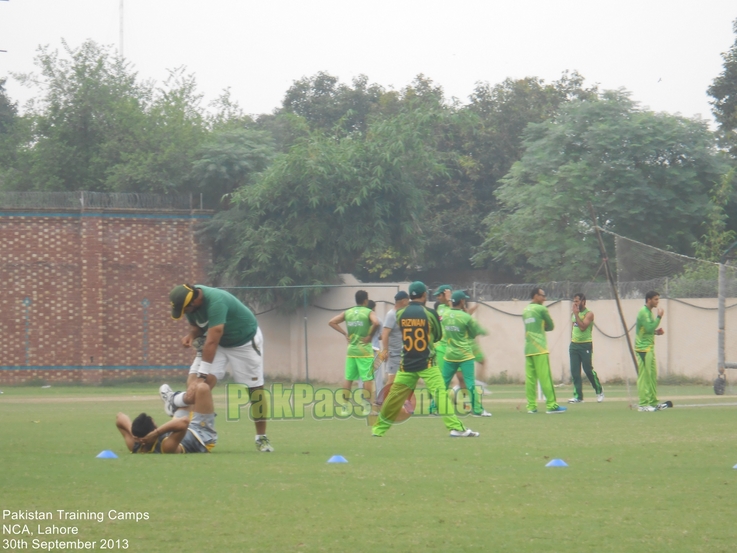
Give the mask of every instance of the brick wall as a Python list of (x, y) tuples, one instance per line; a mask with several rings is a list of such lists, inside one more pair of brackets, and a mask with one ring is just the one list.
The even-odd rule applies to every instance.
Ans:
[(0, 210), (0, 335), (4, 346), (0, 363), (0, 383), (19, 383), (31, 381), (96, 383), (124, 378), (182, 375), (191, 361), (191, 351), (180, 347), (179, 340), (186, 332), (186, 323), (171, 321), (168, 294), (172, 286), (186, 282), (204, 283), (211, 259), (209, 246), (195, 239), (195, 224), (210, 216), (202, 213), (107, 210), (91, 211), (42, 211)]

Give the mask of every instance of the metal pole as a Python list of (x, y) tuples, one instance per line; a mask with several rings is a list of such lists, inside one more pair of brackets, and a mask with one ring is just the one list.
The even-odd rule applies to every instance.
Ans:
[(309, 383), (309, 374), (308, 351), (308, 331), (307, 324), (308, 326), (307, 308), (308, 304), (307, 299), (307, 287), (303, 287), (303, 302), (304, 324), (304, 337), (305, 359), (305, 375), (306, 383)]
[(725, 307), (726, 285), (726, 269), (724, 263), (719, 263), (718, 291), (718, 373), (723, 375), (725, 367)]
[(595, 213), (592, 204), (589, 202), (588, 204), (598, 241), (607, 278), (609, 282), (615, 297), (617, 307), (627, 343), (636, 373), (639, 375), (638, 365), (626, 322), (623, 313), (617, 288), (610, 270), (608, 262), (608, 257), (603, 240), (600, 233)]
[(124, 58), (124, 0), (120, 0), (119, 9), (119, 20), (120, 25), (119, 32), (119, 44), (120, 58)]

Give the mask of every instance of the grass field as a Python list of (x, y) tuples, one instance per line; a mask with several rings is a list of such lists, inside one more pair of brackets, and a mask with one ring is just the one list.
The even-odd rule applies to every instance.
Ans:
[[(160, 423), (165, 419), (154, 385), (96, 388), (4, 388), (0, 400), (0, 510), (53, 511), (53, 521), (11, 521), (6, 515), (2, 525), (20, 522), (36, 535), (38, 525), (77, 526), (79, 536), (38, 536), (3, 534), (2, 539), (24, 539), (31, 550), (33, 539), (128, 540), (128, 551), (456, 551), (667, 552), (733, 551), (737, 540), (737, 411), (735, 395), (718, 397), (706, 386), (660, 386), (659, 397), (675, 401), (676, 409), (644, 414), (629, 409), (625, 387), (608, 387), (606, 402), (573, 405), (565, 415), (525, 414), (522, 386), (496, 386), (485, 404), (493, 418), (468, 418), (465, 424), (482, 433), (478, 439), (450, 439), (440, 419), (416, 417), (391, 429), (383, 439), (372, 438), (364, 420), (271, 422), (268, 433), (276, 452), (260, 454), (253, 445), (253, 425), (247, 420), (230, 423), (218, 417), (219, 442), (212, 455), (130, 456), (113, 424), (118, 410), (133, 415), (146, 410)], [(105, 521), (58, 521), (58, 510), (105, 512)], [(148, 521), (108, 520), (108, 511), (148, 513)], [(105, 448), (117, 452), (119, 459), (105, 460), (94, 457)], [(567, 461), (568, 468), (545, 468), (553, 457)], [(343, 454), (349, 464), (326, 464), (329, 456)], [(218, 410), (224, 410), (224, 390), (215, 389)], [(559, 400), (570, 398), (570, 387), (558, 389)]]

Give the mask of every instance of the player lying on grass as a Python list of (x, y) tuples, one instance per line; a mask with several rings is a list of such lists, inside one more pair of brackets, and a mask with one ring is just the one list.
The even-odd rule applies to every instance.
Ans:
[(216, 445), (217, 434), (214, 428), (214, 407), (211, 389), (203, 380), (192, 382), (185, 395), (193, 404), (193, 414), (190, 420), (188, 409), (179, 409), (171, 420), (158, 428), (150, 415), (142, 413), (132, 421), (125, 413), (117, 413), (116, 424), (129, 450), (133, 453), (207, 453)]

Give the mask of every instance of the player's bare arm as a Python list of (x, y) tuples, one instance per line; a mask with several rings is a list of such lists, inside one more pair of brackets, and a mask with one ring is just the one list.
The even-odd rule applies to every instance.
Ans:
[(363, 343), (369, 343), (372, 341), (374, 333), (378, 330), (379, 326), (379, 322), (378, 318), (374, 312), (371, 312), (369, 316), (370, 322), (371, 322), (371, 326), (367, 335), (362, 340)]
[(214, 359), (217, 349), (223, 334), (225, 325), (221, 324), (208, 329), (207, 336), (202, 352), (202, 362), (212, 363)]
[(382, 348), (379, 354), (379, 357), (382, 362), (388, 358), (389, 337), (391, 330), (390, 328), (383, 328), (382, 333), (381, 340)]
[(350, 338), (347, 332), (342, 329), (339, 325), (345, 321), (345, 313), (341, 313), (330, 320), (328, 324), (332, 328), (341, 334), (345, 337), (347, 341), (350, 341)]

